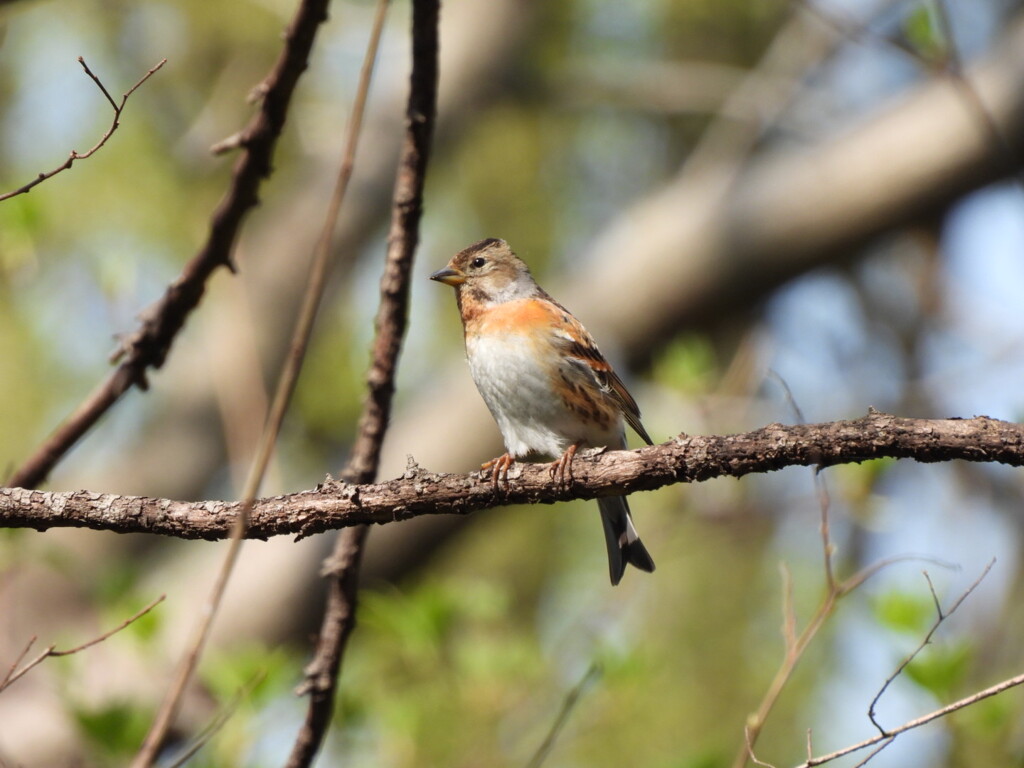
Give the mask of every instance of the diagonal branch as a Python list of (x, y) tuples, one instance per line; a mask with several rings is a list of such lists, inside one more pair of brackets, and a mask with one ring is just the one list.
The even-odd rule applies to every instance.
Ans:
[(999, 694), (1014, 687), (1024, 684), (1024, 674), (1020, 674), (984, 689), (927, 714), (905, 723), (882, 734), (878, 734), (859, 743), (840, 749), (828, 754), (810, 758), (797, 768), (809, 768), (826, 764), (839, 758), (878, 745), (887, 746), (895, 737), (907, 731), (912, 730), (983, 700)]
[(578, 704), (583, 694), (590, 685), (602, 675), (602, 669), (597, 662), (593, 662), (576, 685), (568, 692), (556, 717), (543, 741), (528, 763), (526, 768), (540, 768), (555, 745), (558, 738), (573, 711)]
[[(911, 419), (873, 412), (857, 420), (795, 425), (772, 424), (749, 433), (721, 436), (679, 436), (663, 444), (634, 450), (578, 455), (574, 465), (574, 480), (570, 488), (552, 485), (547, 465), (517, 464), (511, 474), (508, 492), (495, 496), (489, 476), (427, 473), (413, 463), (402, 477), (378, 484), (348, 484), (331, 480), (313, 490), (257, 500), (246, 536), (261, 539), (278, 535), (306, 536), (328, 530), (370, 523), (384, 524), (428, 514), (464, 514), (510, 504), (555, 502), (656, 489), (671, 484), (775, 471), (788, 466), (835, 465), (885, 457), (908, 458), (927, 463), (962, 460), (1024, 466), (1024, 426), (981, 416), (969, 419)], [(108, 495), (82, 491), (62, 493), (3, 487), (0, 491), (0, 527), (25, 527), (43, 530), (53, 527), (78, 527), (121, 532), (145, 532), (194, 539), (220, 539), (228, 536), (239, 509), (238, 503), (218, 501), (185, 502), (143, 497)]]
[[(179, 708), (187, 686), (197, 666), (241, 550), (250, 511), (268, 465), (301, 368), (325, 282), (329, 263), (329, 227), (321, 240), (310, 269), (309, 282), (293, 335), (291, 351), (282, 367), (273, 401), (261, 438), (259, 447), (243, 491), (228, 550), (195, 629), (155, 718), (132, 764), (133, 768), (145, 768), (153, 764), (162, 750)], [(297, 59), (305, 62), (320, 23), (326, 19), (326, 6), (318, 2), (301, 4), (294, 22), (289, 29), (289, 39), (300, 39), (307, 50)], [(327, 221), (332, 226), (348, 183), (344, 173), (330, 203), (332, 211)], [(349, 142), (353, 143), (359, 132), (362, 98), (353, 121)], [(281, 61), (288, 59), (287, 46)], [(279, 115), (283, 124), (284, 112)]]
[(141, 313), (139, 328), (122, 338), (112, 358), (120, 363), (15, 473), (10, 480), (11, 485), (33, 487), (42, 483), (56, 464), (77, 441), (132, 387), (147, 388), (147, 371), (162, 366), (178, 333), (203, 296), (207, 280), (220, 267), (234, 268), (230, 258), (245, 214), (257, 204), (260, 185), (271, 174), (271, 159), (283, 126), (298, 78), (306, 68), (316, 31), (327, 18), (327, 0), (303, 0), (292, 23), (286, 31), (284, 47), (271, 72), (261, 86), (263, 95), (260, 108), (242, 132), (239, 144), (244, 150), (235, 165), (229, 188), (212, 217), (208, 237), (201, 249), (187, 262), (178, 278), (167, 288), (163, 296)]
[(129, 97), (145, 82), (166, 63), (168, 59), (163, 59), (151, 68), (127, 91), (123, 95), (119, 103), (115, 101), (98, 76), (94, 74), (85, 62), (84, 58), (80, 56), (78, 60), (87, 75), (93, 80), (113, 109), (114, 115), (110, 126), (95, 145), (85, 152), (71, 151), (67, 159), (59, 166), (48, 172), (40, 172), (33, 180), (14, 190), (0, 195), (0, 201), (27, 193), (37, 185), (70, 168), (76, 160), (87, 159), (103, 147), (120, 125), (120, 118)]
[(32, 669), (40, 664), (47, 658), (73, 655), (105, 641), (121, 631), (148, 613), (166, 598), (166, 594), (160, 596), (114, 628), (90, 640), (75, 647), (65, 650), (56, 650), (56, 645), (52, 645), (28, 662), (22, 664), (35, 642), (35, 636), (29, 641), (19, 656), (10, 667), (7, 673), (0, 681), (0, 692), (6, 689)]
[[(391, 220), (370, 367), (367, 377), (368, 390), (352, 452), (342, 476), (352, 483), (370, 483), (376, 478), (383, 441), (390, 420), (396, 370), (407, 323), (411, 271), (418, 242), (425, 179), (437, 108), (440, 0), (414, 0), (412, 7), (412, 65), (404, 135), (393, 194)], [(331, 722), (341, 664), (355, 621), (360, 570), (368, 529), (365, 524), (347, 528), (337, 539), (332, 555), (324, 562), (324, 574), (328, 579), (328, 594), (314, 656), (306, 668), (299, 692), (310, 696), (306, 717), (288, 760), (287, 768), (304, 768), (312, 764)], [(386, 0), (380, 0), (379, 14), (386, 8)]]
[(995, 564), (995, 559), (991, 559), (979, 576), (960, 596), (947, 610), (943, 610), (928, 573), (924, 572), (934, 603), (936, 611), (936, 619), (919, 644), (898, 666), (894, 672), (887, 678), (871, 702), (868, 709), (868, 717), (881, 735), (885, 736), (889, 733), (878, 721), (876, 714), (876, 708), (881, 699), (892, 684), (931, 642), (932, 638), (939, 628), (959, 607), (973, 592), (981, 583)]

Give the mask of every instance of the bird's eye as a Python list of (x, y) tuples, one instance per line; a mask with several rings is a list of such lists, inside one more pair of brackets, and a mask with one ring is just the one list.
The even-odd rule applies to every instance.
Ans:
[(476, 257), (471, 263), (471, 267), (476, 268), (480, 268), (484, 266), (486, 262), (485, 258), (480, 257)]

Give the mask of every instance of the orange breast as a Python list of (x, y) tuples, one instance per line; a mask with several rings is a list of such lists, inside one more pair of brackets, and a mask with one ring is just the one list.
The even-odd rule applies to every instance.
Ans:
[(545, 303), (524, 299), (520, 299), (489, 307), (484, 311), (475, 314), (467, 325), (467, 333), (474, 335), (528, 335), (537, 331), (546, 331), (551, 328), (554, 319)]

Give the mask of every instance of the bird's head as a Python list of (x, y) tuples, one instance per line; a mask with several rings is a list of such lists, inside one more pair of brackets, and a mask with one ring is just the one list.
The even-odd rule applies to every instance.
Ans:
[(432, 274), (430, 279), (455, 287), (460, 293), (469, 292), (479, 299), (489, 303), (502, 302), (534, 295), (538, 290), (526, 264), (515, 254), (504, 240), (489, 238), (475, 243), (456, 254), (444, 268)]

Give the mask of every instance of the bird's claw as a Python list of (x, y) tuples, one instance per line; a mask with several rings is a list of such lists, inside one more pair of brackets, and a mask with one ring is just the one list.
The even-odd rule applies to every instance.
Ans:
[(549, 471), (552, 482), (564, 487), (570, 487), (574, 479), (572, 465), (574, 457), (579, 447), (579, 443), (574, 443), (564, 452), (562, 456), (551, 464)]
[(491, 460), (481, 465), (481, 471), (491, 470), (491, 479), (494, 492), (497, 496), (501, 485), (507, 496), (509, 489), (508, 473), (511, 466), (514, 462), (514, 458), (508, 452), (501, 456)]

